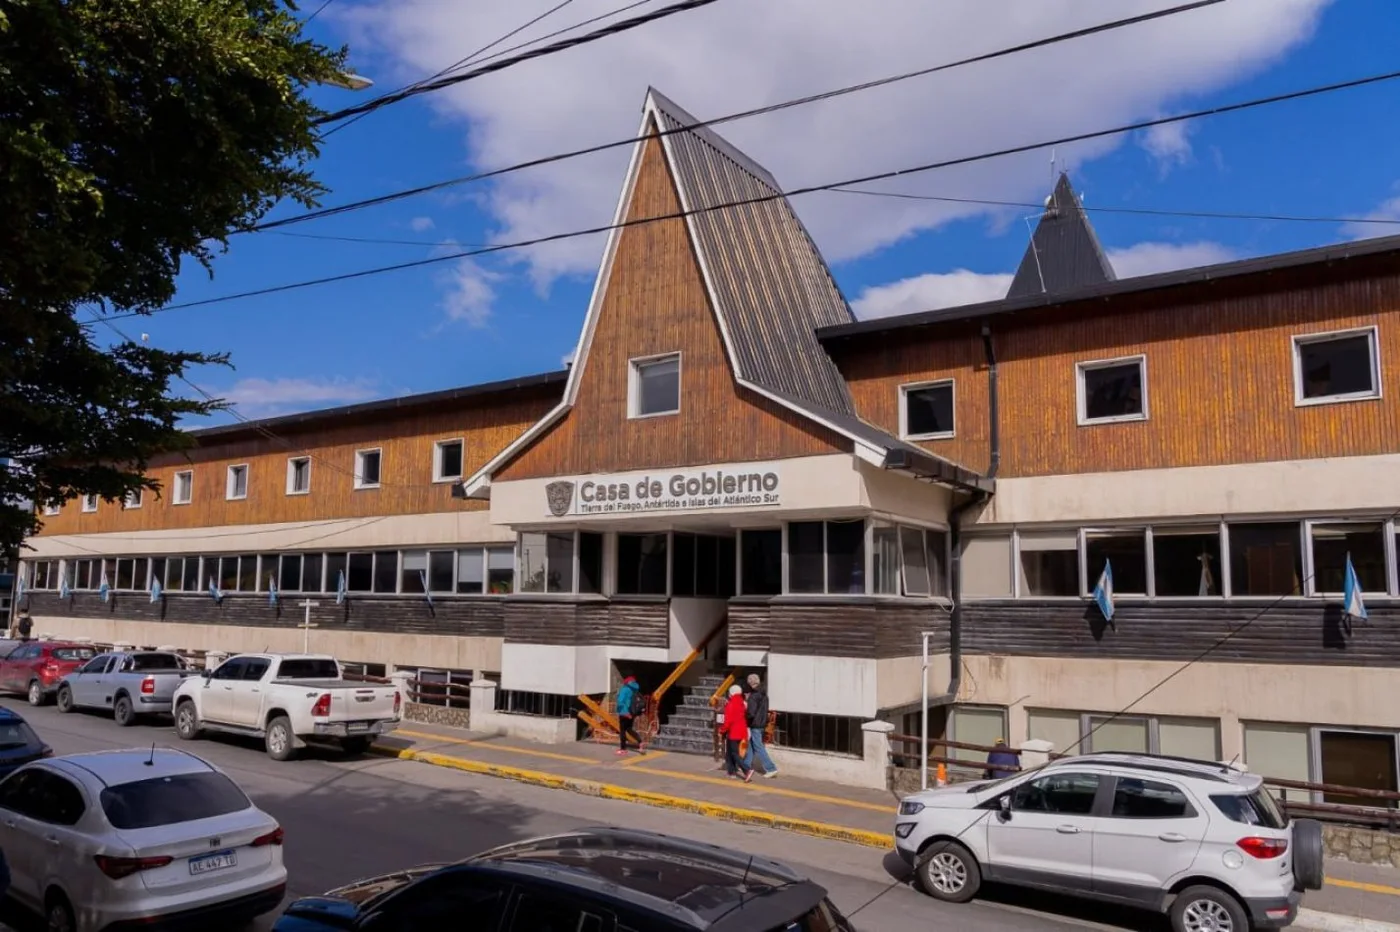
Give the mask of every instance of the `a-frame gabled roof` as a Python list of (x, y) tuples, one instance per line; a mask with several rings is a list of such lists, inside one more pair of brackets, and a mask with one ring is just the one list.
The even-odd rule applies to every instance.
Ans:
[(1043, 214), (1036, 227), (1006, 297), (1011, 299), (1071, 292), (1114, 281), (1116, 277), (1066, 173), (1061, 173)]

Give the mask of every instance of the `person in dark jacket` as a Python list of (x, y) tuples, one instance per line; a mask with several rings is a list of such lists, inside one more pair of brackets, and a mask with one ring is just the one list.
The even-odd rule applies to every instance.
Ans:
[(1010, 749), (1003, 738), (998, 738), (993, 749), (988, 755), (985, 779), (999, 779), (1011, 776), (1018, 772), (1020, 767), (1019, 753)]
[(769, 698), (758, 674), (750, 674), (747, 679), (749, 690), (747, 701), (748, 746), (743, 761), (744, 769), (752, 771), (755, 758), (762, 765), (764, 778), (775, 778), (778, 770), (767, 751), (764, 741), (764, 735), (769, 715)]
[(645, 744), (635, 731), (633, 726), (637, 702), (640, 692), (640, 687), (635, 676), (626, 676), (616, 695), (615, 706), (618, 719), (619, 743), (618, 756), (625, 756), (628, 752), (628, 735), (636, 742), (639, 753), (645, 751)]
[(16, 630), (20, 640), (27, 641), (31, 638), (33, 627), (33, 623), (27, 611), (21, 612), (16, 624)]

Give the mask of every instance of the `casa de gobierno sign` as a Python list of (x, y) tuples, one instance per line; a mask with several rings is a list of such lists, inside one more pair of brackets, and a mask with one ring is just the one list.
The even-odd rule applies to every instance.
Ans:
[(774, 464), (750, 464), (746, 465), (611, 475), (588, 476), (550, 482), (544, 487), (549, 513), (555, 517), (700, 510), (725, 508), (775, 506), (781, 503), (781, 479), (779, 470)]

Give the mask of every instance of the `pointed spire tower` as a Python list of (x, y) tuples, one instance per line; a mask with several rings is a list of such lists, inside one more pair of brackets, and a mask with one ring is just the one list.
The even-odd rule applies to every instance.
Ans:
[(1116, 276), (1103, 250), (1066, 173), (1062, 172), (1035, 230), (1008, 292), (1008, 299), (1069, 292), (1116, 280)]

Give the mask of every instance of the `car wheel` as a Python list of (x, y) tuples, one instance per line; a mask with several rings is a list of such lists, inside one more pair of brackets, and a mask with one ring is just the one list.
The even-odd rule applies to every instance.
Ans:
[(1249, 921), (1242, 906), (1233, 896), (1218, 888), (1205, 886), (1190, 887), (1178, 894), (1170, 911), (1172, 932), (1249, 932)]
[(117, 725), (123, 727), (128, 727), (135, 724), (136, 716), (129, 696), (121, 695), (114, 702), (114, 718)]
[(29, 704), (36, 707), (44, 705), (47, 698), (40, 682), (36, 679), (31, 681), (28, 687), (27, 696)]
[(368, 751), (372, 744), (372, 737), (356, 737), (346, 738), (341, 741), (341, 746), (345, 753), (352, 756), (359, 756), (364, 754)]
[(56, 707), (58, 712), (63, 713), (68, 713), (73, 712), (75, 708), (70, 687), (64, 685), (59, 688), (56, 698)]
[(290, 724), (289, 719), (284, 716), (277, 716), (270, 721), (267, 727), (265, 738), (266, 749), (269, 756), (275, 761), (285, 761), (290, 759), (294, 752), (294, 738)]
[(1296, 887), (1304, 891), (1321, 889), (1324, 883), (1324, 850), (1321, 823), (1311, 819), (1297, 819), (1292, 821), (1292, 841), (1293, 869)]
[(975, 858), (968, 849), (953, 841), (938, 841), (929, 846), (922, 853), (915, 871), (919, 886), (929, 895), (946, 902), (961, 903), (971, 900), (980, 888), (981, 879), (980, 868)]
[(62, 892), (55, 890), (46, 895), (44, 913), (47, 932), (76, 932), (76, 922), (72, 907), (67, 898)]
[(201, 731), (194, 703), (190, 700), (184, 700), (178, 706), (174, 715), (177, 734), (184, 740), (193, 740), (199, 737)]

